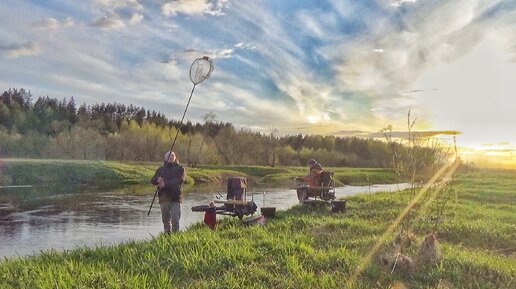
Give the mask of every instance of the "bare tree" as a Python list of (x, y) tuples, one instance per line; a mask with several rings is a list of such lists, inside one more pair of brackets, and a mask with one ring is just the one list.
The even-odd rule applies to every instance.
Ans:
[(273, 126), (269, 126), (269, 131), (270, 131), (266, 149), (267, 154), (269, 163), (269, 166), (274, 167), (275, 167), (276, 163), (277, 155), (278, 137), (279, 131), (275, 128)]
[(203, 147), (206, 140), (206, 138), (209, 134), (208, 131), (211, 124), (213, 124), (216, 118), (216, 114), (210, 111), (211, 112), (209, 112), (202, 116), (204, 123), (203, 131), (201, 132), (202, 136), (202, 140), (196, 157), (194, 162), (192, 164), (193, 167), (197, 166)]

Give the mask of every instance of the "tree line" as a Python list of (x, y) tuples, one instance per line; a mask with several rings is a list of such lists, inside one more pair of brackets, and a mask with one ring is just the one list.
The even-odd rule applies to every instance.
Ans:
[(179, 121), (167, 118), (163, 113), (147, 110), (142, 107), (117, 103), (105, 103), (89, 105), (83, 104), (77, 107), (74, 97), (59, 99), (42, 96), (34, 100), (30, 92), (23, 89), (9, 89), (0, 95), (0, 157), (83, 159), (93, 159), (127, 161), (161, 161), (163, 153), (168, 149), (176, 132), (180, 130), (175, 149), (182, 162), (192, 166), (200, 164), (231, 164), (275, 166), (280, 165), (305, 165), (308, 159), (314, 158), (326, 166), (382, 167), (392, 167), (393, 151), (397, 149), (390, 143), (377, 140), (354, 137), (341, 137), (317, 135), (279, 135), (276, 129), (271, 128), (269, 133), (261, 133), (246, 129), (237, 129), (230, 123), (216, 121), (216, 117), (212, 112), (203, 116), (204, 123), (193, 123), (189, 121), (180, 126)]

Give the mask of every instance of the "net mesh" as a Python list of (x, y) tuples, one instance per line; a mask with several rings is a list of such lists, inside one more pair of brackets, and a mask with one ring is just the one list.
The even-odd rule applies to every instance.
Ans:
[(212, 61), (209, 57), (205, 56), (204, 57), (196, 59), (192, 64), (190, 70), (190, 78), (193, 83), (195, 85), (200, 83), (206, 79), (208, 79), (211, 74), (213, 70), (213, 63)]

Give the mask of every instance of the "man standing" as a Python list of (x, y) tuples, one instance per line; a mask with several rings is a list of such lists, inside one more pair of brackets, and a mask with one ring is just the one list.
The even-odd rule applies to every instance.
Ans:
[(159, 189), (158, 194), (164, 228), (165, 233), (175, 232), (179, 230), (179, 222), (181, 215), (182, 189), (185, 178), (185, 170), (179, 163), (174, 152), (169, 151), (164, 154), (165, 161), (165, 165), (157, 169), (156, 173), (151, 179), (151, 183), (154, 185), (158, 185)]

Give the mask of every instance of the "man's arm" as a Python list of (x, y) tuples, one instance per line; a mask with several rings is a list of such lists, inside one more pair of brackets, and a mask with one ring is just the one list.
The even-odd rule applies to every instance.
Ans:
[(161, 175), (161, 168), (162, 167), (158, 168), (156, 172), (155, 171), (155, 175), (151, 178), (151, 184), (156, 185), (158, 185), (158, 179)]

